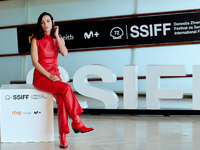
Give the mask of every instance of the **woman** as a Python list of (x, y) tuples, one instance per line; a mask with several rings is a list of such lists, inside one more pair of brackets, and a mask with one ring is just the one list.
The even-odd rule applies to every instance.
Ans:
[(54, 20), (51, 14), (44, 12), (39, 16), (37, 24), (38, 29), (36, 34), (32, 40), (31, 47), (31, 55), (32, 63), (35, 68), (34, 73), (33, 84), (36, 89), (46, 92), (51, 93), (55, 97), (57, 105), (58, 120), (60, 147), (65, 148), (68, 146), (66, 139), (66, 134), (70, 132), (68, 125), (68, 116), (73, 120), (71, 125), (75, 133), (82, 132), (80, 133), (88, 132), (93, 130), (93, 128), (88, 128), (83, 124), (78, 115), (82, 113), (83, 111), (78, 102), (70, 86), (66, 83), (62, 82), (59, 71), (58, 67), (57, 62), (58, 53), (60, 52), (62, 56), (67, 56), (68, 52), (67, 48), (65, 47), (65, 43), (63, 39), (59, 37), (59, 27), (54, 25)]

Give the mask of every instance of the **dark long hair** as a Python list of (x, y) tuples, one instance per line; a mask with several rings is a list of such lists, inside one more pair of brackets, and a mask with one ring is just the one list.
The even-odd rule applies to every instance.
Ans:
[(36, 35), (37, 39), (42, 39), (40, 38), (44, 37), (44, 32), (41, 26), (42, 17), (46, 15), (48, 15), (51, 19), (52, 23), (51, 36), (53, 38), (55, 38), (54, 33), (54, 24), (53, 20), (54, 20), (51, 14), (47, 12), (43, 12), (39, 17), (37, 23), (37, 28), (34, 38)]

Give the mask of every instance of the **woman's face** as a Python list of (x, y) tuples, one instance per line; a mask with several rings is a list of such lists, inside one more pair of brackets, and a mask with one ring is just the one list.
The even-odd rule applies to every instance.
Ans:
[(51, 33), (52, 26), (52, 22), (51, 18), (47, 15), (45, 15), (44, 17), (43, 15), (41, 22), (41, 26), (44, 32), (47, 33)]

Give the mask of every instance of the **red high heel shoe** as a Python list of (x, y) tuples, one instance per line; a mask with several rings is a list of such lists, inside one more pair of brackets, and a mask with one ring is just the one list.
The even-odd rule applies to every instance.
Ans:
[(60, 139), (60, 148), (67, 148), (68, 146), (66, 139), (66, 134), (64, 132), (62, 135), (61, 133), (59, 137)]
[(83, 124), (78, 115), (76, 116), (72, 119), (73, 121), (71, 124), (73, 129), (75, 133), (79, 133), (79, 132), (83, 133), (88, 132), (94, 130), (93, 128), (88, 128)]

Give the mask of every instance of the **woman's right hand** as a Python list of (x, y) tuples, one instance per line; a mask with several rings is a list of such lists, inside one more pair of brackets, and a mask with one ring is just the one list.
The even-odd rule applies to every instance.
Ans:
[(55, 75), (50, 75), (48, 78), (52, 81), (60, 81), (59, 77), (58, 77)]

